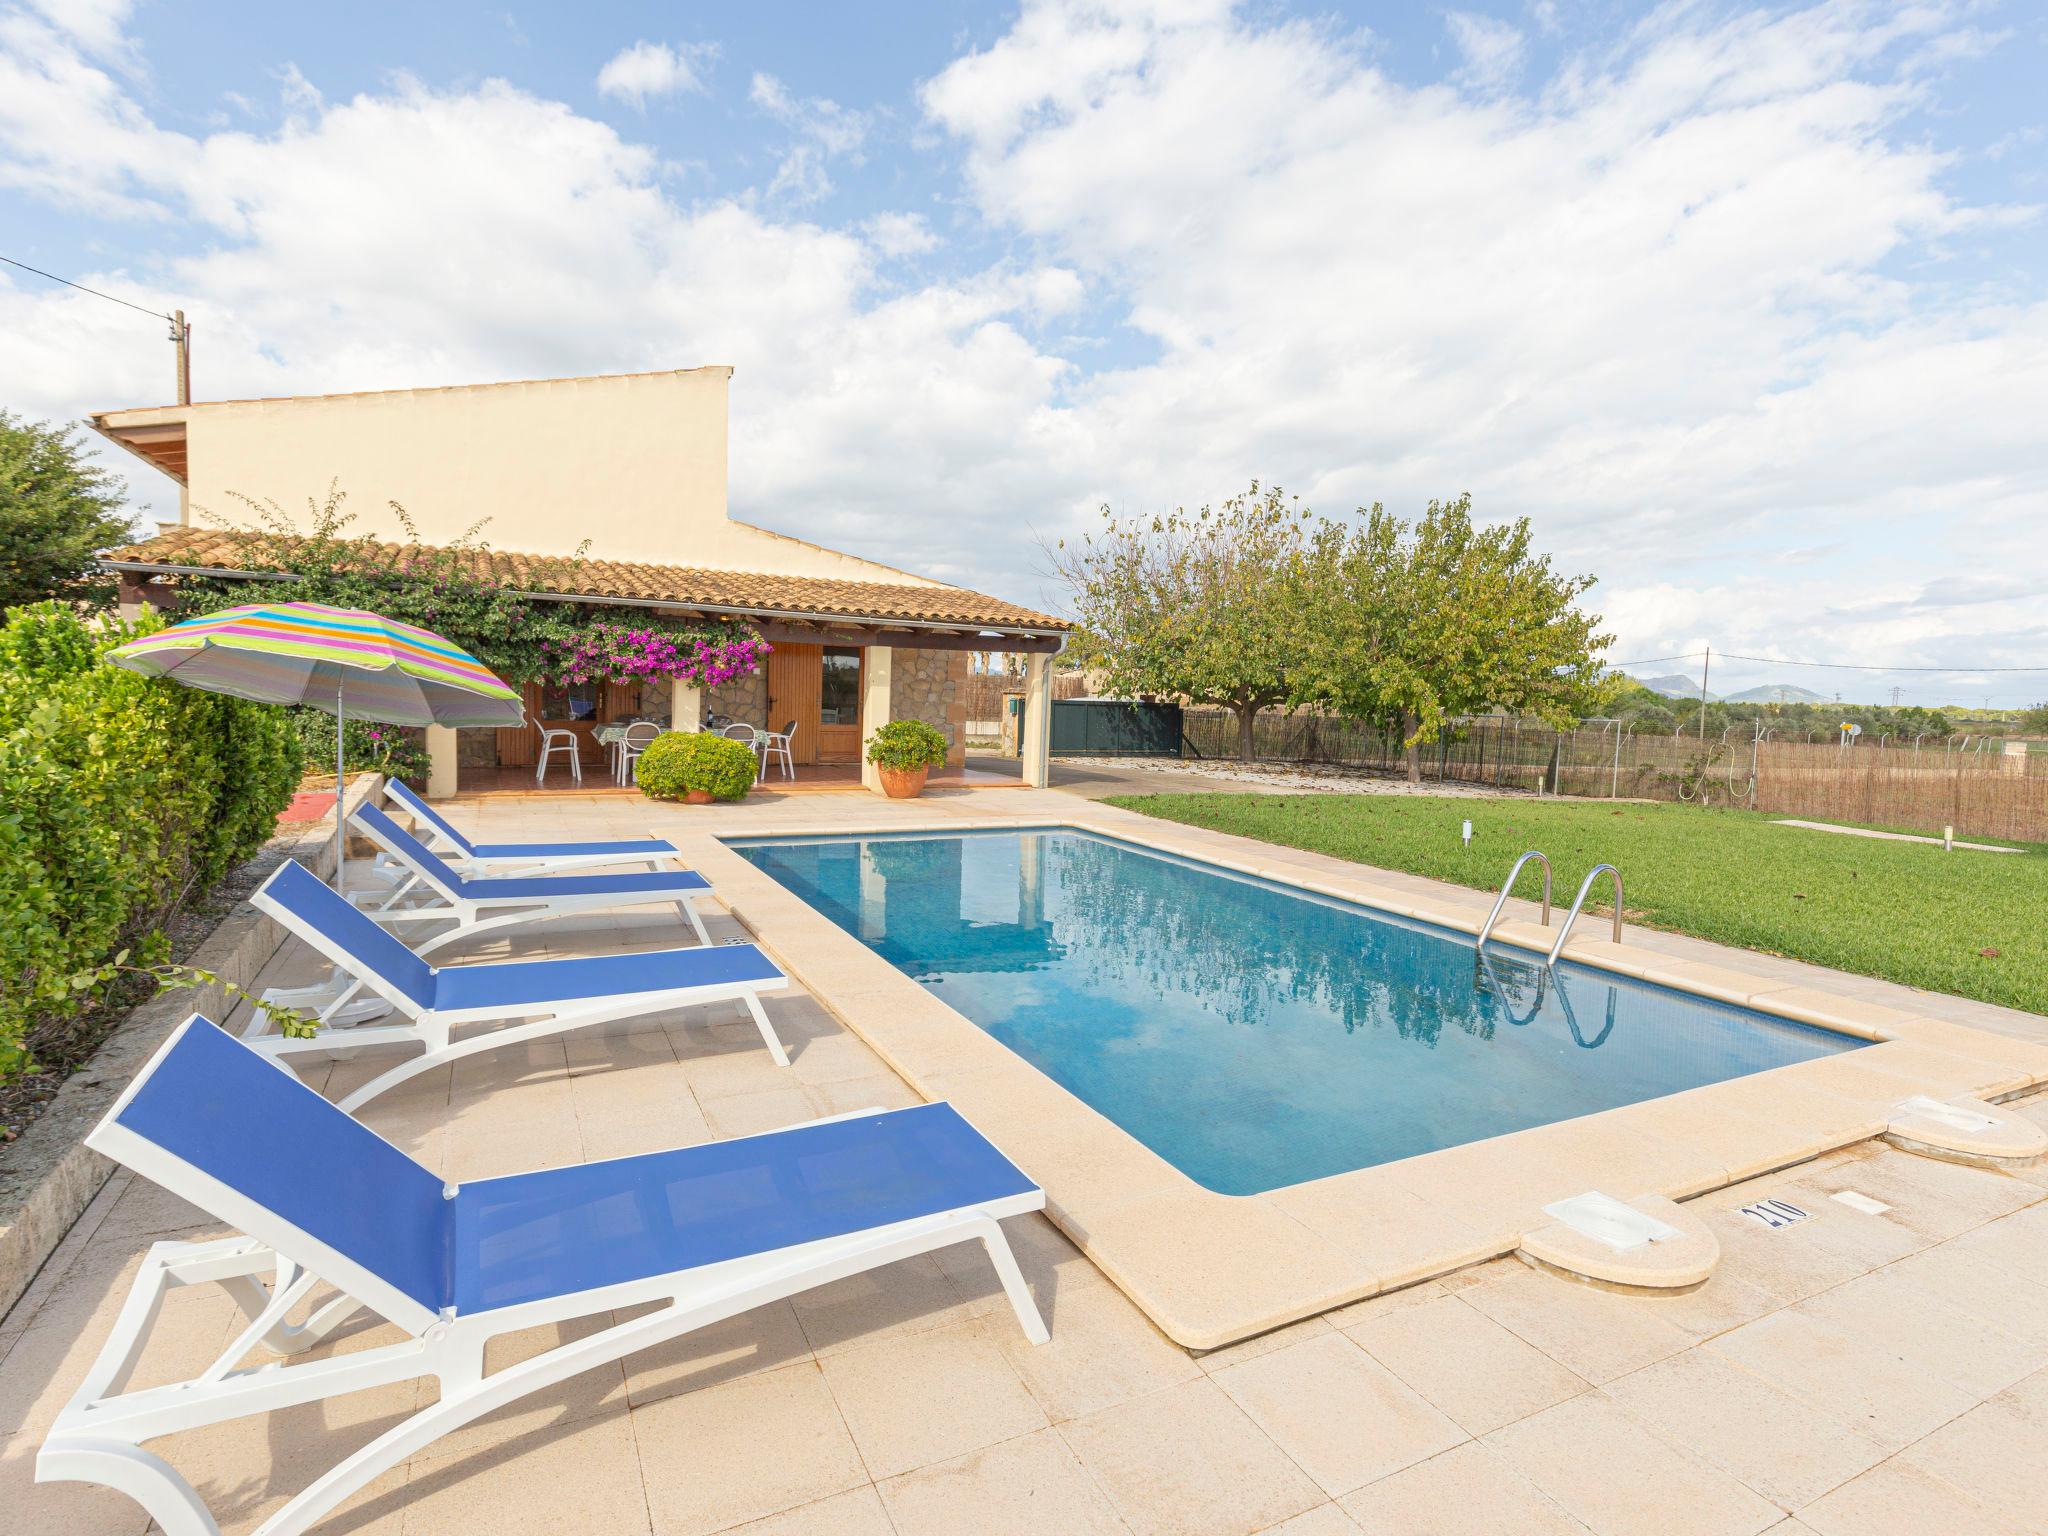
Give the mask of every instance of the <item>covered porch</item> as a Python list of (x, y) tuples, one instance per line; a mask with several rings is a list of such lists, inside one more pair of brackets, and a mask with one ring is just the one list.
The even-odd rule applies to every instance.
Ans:
[[(884, 723), (905, 717), (926, 720), (948, 737), (949, 757), (927, 780), (931, 788), (1013, 785), (1046, 788), (1053, 657), (1062, 642), (1057, 634), (1002, 634), (976, 628), (805, 621), (779, 615), (755, 619), (755, 627), (771, 649), (765, 664), (749, 676), (706, 688), (659, 678), (525, 685), (528, 724), (492, 730), (428, 729), (429, 797), (633, 791), (617, 779), (614, 743), (630, 724), (643, 722), (678, 731), (750, 729), (789, 738), (790, 771), (777, 759), (767, 766), (756, 793), (812, 793), (868, 789), (879, 792), (879, 777), (865, 759), (865, 743)], [(966, 765), (966, 673), (971, 652), (1022, 652), (1026, 657), (1024, 751), (1019, 778), (972, 769)], [(541, 772), (541, 731), (566, 731), (576, 739), (580, 781), (557, 752)], [(689, 613), (662, 605), (664, 616)]]

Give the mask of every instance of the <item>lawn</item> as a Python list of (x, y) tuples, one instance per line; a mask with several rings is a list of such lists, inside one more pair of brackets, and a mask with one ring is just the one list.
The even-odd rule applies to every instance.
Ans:
[[(1319, 795), (1183, 794), (1115, 797), (1108, 802), (1153, 816), (1494, 891), (1517, 855), (1529, 847), (1544, 849), (1555, 867), (1557, 905), (1566, 906), (1592, 864), (1611, 861), (1623, 872), (1630, 921), (1906, 984), (2038, 1012), (2048, 1012), (2048, 850), (2012, 855), (1961, 852), (1777, 826), (1762, 814), (1667, 805), (1561, 800)], [(1535, 896), (1541, 884), (1532, 869), (1517, 894)], [(1469, 850), (1460, 845), (1460, 825), (1469, 817), (1475, 830)]]

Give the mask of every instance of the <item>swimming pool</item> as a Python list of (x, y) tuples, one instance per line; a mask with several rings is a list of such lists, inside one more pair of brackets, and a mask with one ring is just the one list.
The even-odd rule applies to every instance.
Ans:
[(1013, 832), (731, 839), (727, 845), (1197, 1182), (1221, 1194), (1249, 1195), (1857, 1048), (1866, 1042), (1567, 962), (1552, 971), (1497, 944), (1478, 957), (1470, 937), (1069, 828)]

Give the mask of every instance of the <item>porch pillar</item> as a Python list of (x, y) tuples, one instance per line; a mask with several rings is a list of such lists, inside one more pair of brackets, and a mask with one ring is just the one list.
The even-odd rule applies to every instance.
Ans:
[(1033, 653), (1028, 656), (1026, 670), (1022, 752), (1022, 774), (1026, 785), (1037, 788), (1049, 788), (1049, 761), (1052, 654)]
[(866, 759), (867, 743), (879, 728), (890, 721), (893, 651), (890, 647), (870, 646), (865, 649), (863, 672), (861, 779), (863, 786), (878, 794), (883, 793), (877, 767)]
[(447, 799), (457, 793), (459, 753), (457, 731), (451, 727), (430, 724), (426, 728), (426, 743), (430, 761), (427, 791), (428, 799)]
[(672, 680), (670, 707), (670, 729), (680, 732), (695, 732), (701, 730), (703, 693), (700, 686), (694, 683), (687, 684)]

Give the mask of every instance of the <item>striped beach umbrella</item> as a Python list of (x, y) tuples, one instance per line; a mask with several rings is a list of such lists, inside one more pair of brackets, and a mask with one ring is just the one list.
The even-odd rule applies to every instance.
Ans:
[[(259, 702), (316, 707), (336, 714), (337, 807), (343, 796), (343, 723), (348, 716), (396, 725), (507, 726), (522, 722), (522, 696), (462, 648), (436, 633), (369, 612), (309, 603), (245, 604), (178, 623), (109, 651), (106, 660), (132, 671)], [(344, 830), (337, 814), (336, 887), (341, 889)]]

